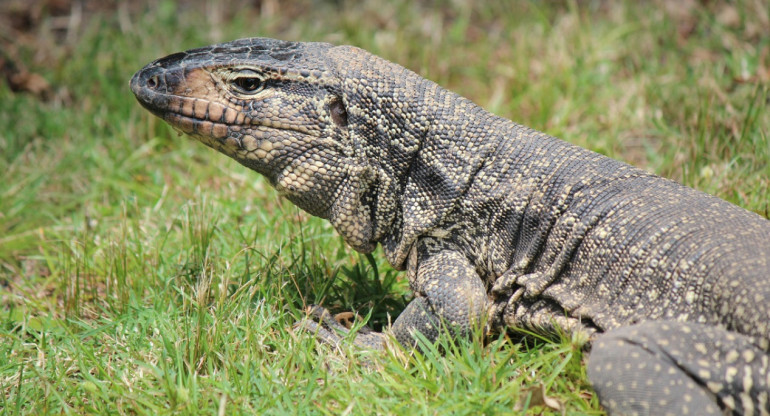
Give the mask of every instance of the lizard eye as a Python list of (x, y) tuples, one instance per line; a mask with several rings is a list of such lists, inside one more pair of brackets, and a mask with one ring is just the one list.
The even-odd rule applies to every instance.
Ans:
[(238, 92), (246, 94), (254, 94), (262, 90), (263, 86), (263, 82), (260, 78), (252, 76), (244, 76), (233, 79), (233, 84)]

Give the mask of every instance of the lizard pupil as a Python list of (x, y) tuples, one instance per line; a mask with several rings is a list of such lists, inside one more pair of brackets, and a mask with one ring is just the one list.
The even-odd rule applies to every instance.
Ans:
[(246, 93), (252, 93), (256, 92), (261, 89), (262, 85), (261, 79), (254, 77), (240, 77), (234, 81), (239, 90)]

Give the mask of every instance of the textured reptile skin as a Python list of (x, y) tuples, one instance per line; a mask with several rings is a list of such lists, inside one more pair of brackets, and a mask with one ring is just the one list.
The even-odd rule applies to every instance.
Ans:
[[(768, 375), (770, 334), (770, 221), (714, 197), (500, 118), (406, 69), (354, 47), (253, 38), (173, 54), (149, 64), (134, 76), (130, 86), (142, 105), (178, 129), (265, 176), (281, 194), (309, 213), (327, 219), (353, 249), (369, 253), (380, 243), (391, 265), (407, 272), (415, 298), (390, 329), (401, 344), (412, 346), (414, 330), (434, 340), (444, 327), (455, 336), (463, 336), (475, 325), (485, 322), (498, 331), (512, 326), (550, 334), (557, 328), (590, 336), (589, 378), (610, 414), (769, 414)], [(378, 347), (384, 338), (368, 331), (360, 337), (360, 344)], [(339, 339), (333, 324), (321, 319), (324, 340)]]

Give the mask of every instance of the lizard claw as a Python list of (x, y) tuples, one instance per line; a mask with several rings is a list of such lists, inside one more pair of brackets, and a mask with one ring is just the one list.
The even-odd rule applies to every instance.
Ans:
[[(323, 307), (316, 305), (311, 305), (306, 310), (308, 316), (293, 325), (293, 330), (303, 330), (311, 332), (322, 342), (337, 347), (349, 336), (352, 328), (355, 323), (356, 317), (352, 312), (344, 312), (333, 316)], [(361, 348), (371, 350), (383, 350), (387, 338), (385, 334), (376, 332), (365, 326), (361, 326), (354, 335), (353, 344)]]

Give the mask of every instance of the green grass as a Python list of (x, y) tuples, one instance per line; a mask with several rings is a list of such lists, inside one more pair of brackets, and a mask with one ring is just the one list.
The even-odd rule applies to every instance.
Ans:
[(379, 328), (404, 307), (409, 297), (406, 280), (375, 253), (376, 268), (346, 247), (328, 224), (306, 215), (278, 197), (261, 178), (232, 161), (176, 134), (137, 105), (126, 84), (133, 72), (154, 58), (183, 49), (249, 35), (355, 44), (408, 67), (503, 116), (696, 187), (767, 216), (770, 197), (770, 37), (770, 7), (758, 0), (671, 6), (679, 2), (627, 2), (572, 1), (563, 6), (539, 2), (412, 1), (262, 1), (259, 9), (234, 0), (224, 7), (202, 0), (183, 3), (86, 8), (79, 25), (63, 33), (46, 13), (22, 35), (0, 33), (15, 61), (48, 79), (53, 88), (47, 101), (0, 84), (0, 345), (0, 413), (5, 414), (400, 414), (499, 414), (516, 412), (561, 414), (532, 402), (532, 391), (543, 388), (572, 414), (602, 414), (586, 380), (579, 343), (573, 341), (514, 343), (506, 339), (440, 345), (446, 352), (409, 357), (397, 349), (376, 357), (351, 349), (335, 350), (289, 330), (307, 304), (320, 303), (336, 311), (357, 310)]

